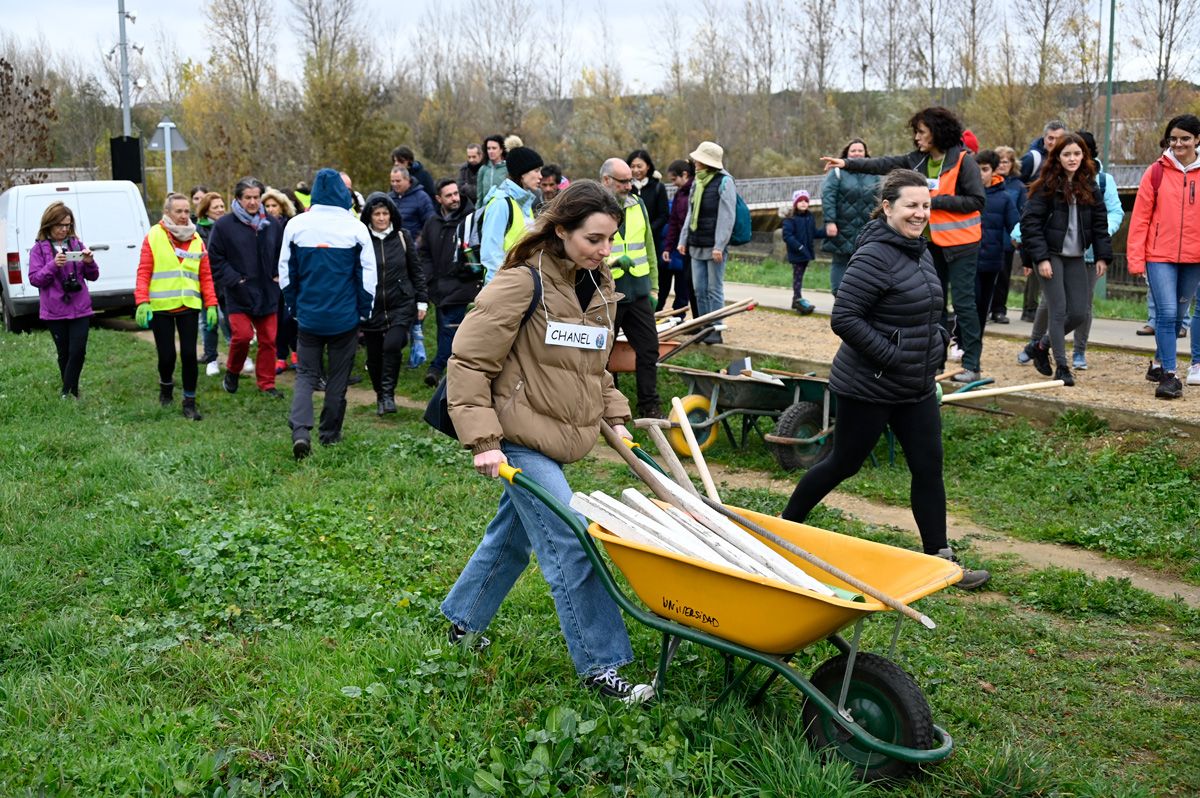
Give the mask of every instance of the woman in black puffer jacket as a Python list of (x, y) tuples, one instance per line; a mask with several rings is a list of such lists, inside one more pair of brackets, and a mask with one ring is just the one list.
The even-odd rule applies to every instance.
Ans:
[[(795, 489), (781, 517), (802, 523), (812, 508), (845, 479), (857, 473), (885, 429), (890, 426), (900, 443), (912, 473), (910, 501), (925, 553), (957, 561), (947, 541), (945, 496), (939, 401), (935, 378), (949, 339), (940, 321), (944, 299), (940, 283), (922, 233), (929, 219), (930, 195), (926, 178), (914, 171), (902, 169), (891, 172), (882, 182), (880, 207), (861, 233), (835, 301), (831, 326), (843, 342), (834, 360), (829, 383), (837, 401), (837, 420), (830, 455), (807, 472)], [(969, 589), (981, 586), (991, 577), (985, 570), (965, 570), (960, 586)]]
[(360, 218), (371, 233), (379, 278), (371, 318), (360, 326), (366, 344), (368, 373), (377, 396), (377, 414), (396, 413), (394, 394), (409, 329), (415, 322), (423, 320), (427, 309), (427, 281), (414, 243), (408, 233), (401, 228), (401, 215), (395, 204), (386, 194), (375, 192), (367, 198)]

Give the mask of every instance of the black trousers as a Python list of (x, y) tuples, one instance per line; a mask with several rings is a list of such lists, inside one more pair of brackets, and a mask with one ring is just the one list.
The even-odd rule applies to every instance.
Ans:
[(181, 365), (183, 390), (185, 395), (194, 395), (197, 384), (197, 340), (200, 311), (188, 309), (174, 313), (160, 312), (154, 314), (150, 323), (157, 351), (159, 378), (161, 383), (173, 383), (176, 360), (176, 332), (179, 340), (179, 358)]
[(924, 553), (934, 554), (947, 546), (946, 527), (946, 501), (942, 470), (943, 456), (940, 409), (934, 395), (916, 403), (884, 404), (866, 402), (838, 395), (837, 400), (837, 421), (833, 434), (833, 449), (828, 457), (808, 470), (795, 489), (782, 515), (785, 520), (803, 522), (813, 508), (840, 483), (858, 472), (887, 426), (891, 427), (904, 452), (911, 473), (910, 504), (920, 533)]
[(62, 384), (61, 392), (64, 396), (68, 394), (79, 397), (79, 380), (85, 359), (90, 323), (90, 316), (81, 318), (58, 320), (47, 320), (46, 325), (50, 332), (56, 348), (58, 365)]
[(302, 329), (298, 331), (298, 353), (297, 374), (289, 420), (293, 439), (308, 439), (314, 423), (313, 393), (321, 376), (320, 367), (324, 355), (328, 353), (328, 365), (324, 403), (320, 419), (319, 438), (322, 443), (331, 444), (340, 440), (346, 407), (345, 395), (357, 347), (358, 330), (355, 328), (342, 334), (325, 336), (309, 333)]
[(657, 415), (661, 413), (661, 403), (657, 389), (657, 374), (658, 340), (653, 313), (648, 296), (618, 304), (614, 320), (614, 334), (623, 330), (635, 354), (635, 371), (637, 395), (637, 410), (640, 415)]
[(367, 352), (366, 364), (370, 380), (377, 395), (390, 394), (394, 391), (402, 361), (402, 352), (408, 341), (408, 334), (411, 324), (392, 325), (385, 331), (364, 331), (363, 337)]

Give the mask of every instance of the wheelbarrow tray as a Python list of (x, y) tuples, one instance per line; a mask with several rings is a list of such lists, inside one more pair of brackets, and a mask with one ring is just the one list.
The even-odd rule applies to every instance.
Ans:
[(797, 377), (771, 374), (783, 384), (781, 386), (740, 374), (734, 375), (686, 367), (664, 364), (659, 367), (676, 374), (688, 385), (691, 393), (711, 397), (714, 387), (718, 389), (716, 406), (725, 409), (780, 411), (799, 401), (822, 403), (828, 388), (828, 379), (812, 376)]
[[(711, 635), (768, 654), (788, 655), (826, 638), (867, 615), (890, 609), (870, 596), (858, 602), (826, 596), (799, 587), (645, 545), (612, 535), (594, 522), (587, 528), (592, 537), (603, 542), (609, 555), (640, 599), (655, 615)], [(961, 568), (944, 559), (769, 516), (730, 506), (732, 510), (906, 604), (950, 586), (961, 579)], [(766, 541), (765, 543), (821, 582), (855, 592), (855, 588)]]

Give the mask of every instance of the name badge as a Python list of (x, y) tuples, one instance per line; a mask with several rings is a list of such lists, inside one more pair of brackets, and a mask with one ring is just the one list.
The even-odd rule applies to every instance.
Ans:
[(939, 180), (932, 178), (927, 178), (927, 185), (928, 189), (932, 192), (936, 192), (939, 187)]
[(548, 321), (545, 341), (546, 345), (563, 346), (588, 350), (602, 350), (606, 347), (608, 329), (604, 328), (572, 324), (554, 321)]

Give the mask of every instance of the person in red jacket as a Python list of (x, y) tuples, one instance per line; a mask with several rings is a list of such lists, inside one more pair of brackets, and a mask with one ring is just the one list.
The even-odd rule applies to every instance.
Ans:
[(174, 378), (176, 355), (175, 338), (178, 333), (183, 386), (182, 412), (185, 418), (198, 421), (202, 418), (196, 407), (197, 359), (197, 338), (201, 310), (204, 309), (206, 329), (214, 330), (217, 323), (217, 302), (206, 248), (189, 216), (188, 197), (172, 192), (166, 197), (162, 220), (153, 226), (143, 242), (135, 286), (136, 320), (140, 327), (152, 329), (157, 350), (160, 385), (159, 400), (164, 408), (173, 404)]
[[(1182, 384), (1176, 375), (1177, 325), (1200, 284), (1200, 161), (1197, 157), (1197, 145), (1200, 140), (1200, 118), (1190, 113), (1173, 117), (1167, 124), (1160, 145), (1165, 151), (1144, 173), (1138, 187), (1127, 238), (1127, 270), (1133, 276), (1145, 272), (1156, 307), (1156, 353), (1146, 374), (1147, 380), (1157, 383), (1156, 398), (1171, 399), (1182, 397)], [(1200, 341), (1193, 326), (1191, 346), (1191, 364), (1187, 377), (1187, 385), (1200, 385)]]

